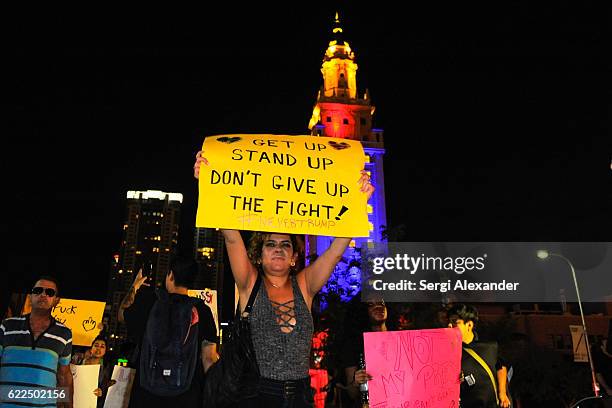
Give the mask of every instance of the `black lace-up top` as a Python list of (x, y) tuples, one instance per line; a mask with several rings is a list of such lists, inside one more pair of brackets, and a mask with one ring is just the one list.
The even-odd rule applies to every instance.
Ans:
[[(309, 377), (309, 358), (314, 325), (313, 321), (295, 277), (291, 275), (291, 281), (294, 299), (284, 303), (279, 303), (269, 300), (264, 283), (260, 287), (250, 317), (250, 321), (253, 344), (260, 371), (261, 377), (277, 380), (295, 380)], [(291, 324), (294, 317), (295, 325)]]

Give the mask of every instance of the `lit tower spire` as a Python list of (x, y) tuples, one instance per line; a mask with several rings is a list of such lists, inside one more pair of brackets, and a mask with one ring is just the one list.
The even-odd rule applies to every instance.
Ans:
[(318, 95), (308, 127), (313, 135), (347, 138), (382, 145), (382, 131), (372, 129), (372, 116), (376, 107), (371, 105), (369, 94), (367, 88), (361, 99), (358, 95), (356, 74), (358, 66), (355, 60), (355, 55), (349, 44), (344, 38), (344, 31), (341, 25), (338, 13), (336, 13), (332, 30), (332, 38), (324, 54), (321, 69), (323, 80), (323, 85)]
[[(355, 55), (345, 38), (338, 13), (335, 13), (332, 31), (332, 38), (324, 54), (321, 69), (323, 84), (319, 92), (308, 127), (312, 135), (345, 138), (360, 141), (369, 160), (366, 164), (366, 170), (370, 173), (376, 189), (368, 204), (370, 227), (370, 237), (354, 239), (354, 246), (361, 247), (381, 240), (381, 227), (386, 225), (383, 162), (384, 151), (383, 130), (372, 127), (372, 118), (375, 109), (371, 102), (367, 88), (360, 99), (358, 95), (356, 75), (358, 66), (355, 60)], [(331, 241), (331, 237), (317, 236), (310, 236), (308, 240), (308, 253), (312, 254), (328, 247)]]
[(324, 56), (321, 70), (324, 80), (324, 95), (327, 97), (340, 97), (344, 98), (348, 97), (354, 99), (357, 97), (356, 78), (357, 65), (354, 61), (354, 54), (351, 49), (349, 44), (343, 38), (343, 30), (340, 24), (338, 14), (336, 12), (334, 26), (332, 30), (333, 38), (330, 42)]

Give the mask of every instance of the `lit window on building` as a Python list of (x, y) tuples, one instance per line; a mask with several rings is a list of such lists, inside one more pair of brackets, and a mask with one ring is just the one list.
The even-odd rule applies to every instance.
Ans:
[(141, 255), (142, 253), (142, 251), (138, 250), (137, 252), (136, 250), (136, 255)]
[(203, 247), (198, 249), (198, 250), (201, 254), (203, 258), (204, 257), (208, 259), (211, 259), (215, 251), (215, 249), (211, 247)]
[(368, 239), (367, 242), (367, 247), (371, 249), (372, 248), (374, 248), (374, 241), (372, 239)]
[(369, 226), (369, 231), (373, 231), (374, 230), (374, 226), (372, 222), (368, 222)]
[(367, 204), (367, 212), (368, 214), (372, 214), (373, 212), (373, 206), (371, 204)]
[(350, 241), (349, 246), (351, 248), (355, 248), (356, 246), (356, 242), (354, 239)]

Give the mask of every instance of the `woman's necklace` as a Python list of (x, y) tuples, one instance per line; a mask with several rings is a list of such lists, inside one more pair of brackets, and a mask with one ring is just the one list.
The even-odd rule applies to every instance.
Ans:
[(267, 281), (274, 287), (280, 289), (282, 285), (283, 287), (284, 285), (285, 284), (281, 285), (278, 285), (274, 283), (266, 276)]

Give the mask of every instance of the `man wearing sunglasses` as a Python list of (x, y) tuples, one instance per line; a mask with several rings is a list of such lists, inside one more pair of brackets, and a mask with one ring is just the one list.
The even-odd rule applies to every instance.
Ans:
[[(50, 313), (59, 301), (57, 281), (51, 277), (44, 276), (39, 278), (33, 286), (30, 293), (31, 313), (24, 316), (5, 319), (0, 327), (0, 395), (0, 408), (19, 406), (54, 406), (55, 400), (51, 398), (52, 393), (41, 393), (40, 390), (52, 390), (62, 386), (65, 397), (57, 406), (72, 407), (73, 382), (70, 366), (72, 347), (72, 333), (70, 329), (54, 319)], [(32, 398), (28, 398), (30, 389), (38, 391)]]

